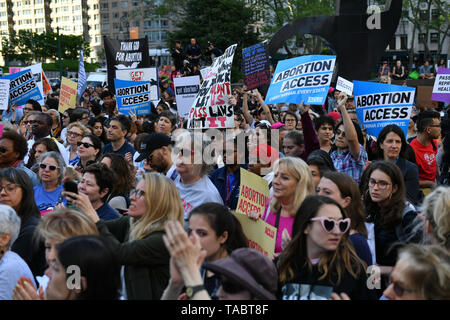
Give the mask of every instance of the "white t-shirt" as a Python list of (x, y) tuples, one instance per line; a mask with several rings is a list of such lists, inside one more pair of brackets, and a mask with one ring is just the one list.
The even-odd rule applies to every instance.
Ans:
[(199, 180), (193, 183), (188, 185), (181, 183), (179, 174), (175, 179), (174, 182), (180, 194), (184, 209), (185, 230), (187, 227), (187, 222), (189, 218), (191, 210), (204, 203), (213, 202), (223, 204), (223, 200), (215, 186), (210, 180), (206, 174)]

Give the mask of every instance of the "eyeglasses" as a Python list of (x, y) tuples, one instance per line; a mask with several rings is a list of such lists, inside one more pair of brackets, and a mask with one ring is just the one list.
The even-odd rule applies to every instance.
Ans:
[(70, 136), (75, 137), (79, 137), (83, 136), (83, 134), (75, 133), (77, 132), (67, 131), (67, 135)]
[(338, 136), (343, 135), (341, 136), (345, 137), (345, 132), (338, 129), (335, 131), (335, 135)]
[(393, 287), (393, 289), (396, 295), (399, 297), (403, 296), (405, 292), (409, 292), (411, 293), (415, 291), (410, 289), (405, 288), (402, 286), (397, 282), (392, 279), (392, 277), (389, 278), (391, 279), (389, 279)]
[(4, 148), (5, 147), (0, 147), (0, 153), (4, 153), (8, 152), (8, 149)]
[(380, 190), (384, 190), (391, 184), (385, 181), (379, 180), (381, 181), (377, 181), (373, 179), (369, 179), (369, 180), (368, 184), (370, 188), (372, 188), (376, 186), (374, 185), (378, 185), (378, 186)]
[(58, 166), (43, 164), (42, 162), (39, 167), (44, 170), (48, 168), (50, 171), (54, 171), (58, 168), (59, 168)]
[(285, 119), (285, 122), (295, 122), (295, 119)]
[(7, 184), (9, 185), (1, 186), (0, 187), (0, 193), (4, 190), (9, 193), (13, 191), (20, 186), (16, 185), (17, 184)]
[(89, 117), (82, 117), (82, 121), (83, 120), (89, 119)]
[(84, 142), (79, 141), (78, 143), (77, 141), (77, 145), (79, 148), (82, 144), (84, 148), (95, 147), (93, 146), (95, 145)]
[(350, 218), (336, 220), (327, 218), (328, 217), (316, 217), (311, 219), (311, 221), (320, 221), (323, 228), (327, 233), (332, 233), (337, 228), (338, 229), (336, 233), (345, 233), (350, 228), (350, 224), (351, 220)]
[(145, 193), (145, 192), (146, 191), (137, 189), (130, 192), (130, 199), (134, 194), (136, 198), (136, 199), (140, 199)]

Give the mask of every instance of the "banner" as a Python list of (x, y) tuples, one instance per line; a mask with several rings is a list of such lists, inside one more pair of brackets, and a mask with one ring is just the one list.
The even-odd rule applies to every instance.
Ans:
[(234, 212), (235, 217), (238, 219), (247, 238), (249, 243), (249, 247), (258, 251), (262, 253), (272, 260), (275, 249), (276, 237), (276, 231), (278, 230), (261, 219), (255, 221), (251, 219), (242, 213)]
[(231, 89), (231, 70), (234, 54), (236, 50), (237, 44), (234, 44), (226, 49), (223, 55), (214, 60), (207, 75), (201, 85), (199, 92), (189, 113), (188, 129), (219, 128), (234, 128), (234, 113), (233, 106), (229, 104), (229, 98), (232, 94)]
[(64, 113), (65, 111), (66, 110), (70, 108), (74, 109), (76, 105), (77, 89), (77, 83), (65, 77), (62, 77), (61, 84), (59, 103), (58, 110), (60, 113)]
[(323, 105), (327, 96), (329, 87), (331, 82), (335, 64), (336, 56), (320, 55), (310, 55), (279, 61), (277, 66), (265, 100), (265, 104), (286, 103), (294, 103), (298, 104), (303, 100), (305, 104), (316, 105)]
[(439, 67), (438, 70), (434, 84), (432, 96), (432, 100), (450, 103), (450, 68), (443, 68)]
[(348, 96), (352, 96), (353, 94), (353, 83), (341, 77), (338, 77), (336, 86), (336, 90), (346, 93)]
[(354, 95), (356, 111), (359, 122), (366, 129), (368, 134), (377, 137), (380, 131), (386, 126), (392, 124), (398, 125), (404, 132), (406, 138), (412, 106), (414, 102), (415, 88), (403, 86), (369, 82), (354, 81)]
[(115, 90), (114, 85), (114, 81), (116, 70), (144, 68), (151, 66), (151, 60), (149, 54), (148, 41), (147, 37), (139, 39), (125, 40), (117, 40), (108, 38), (104, 35), (104, 43), (107, 62), (108, 76), (108, 87), (113, 93)]
[(10, 80), (6, 79), (0, 79), (0, 110), (8, 110), (9, 96)]
[(20, 72), (23, 67), (9, 67), (9, 73), (11, 74), (15, 73)]
[(40, 100), (35, 100), (38, 101), (42, 106), (45, 103), (44, 98), (43, 81), (42, 72), (43, 74), (42, 63), (38, 63), (33, 65), (22, 68), (21, 72), (22, 71), (27, 70), (31, 70), (35, 79), (39, 89), (42, 97)]
[(267, 41), (242, 49), (243, 63), (244, 81), (246, 86), (248, 91), (253, 89), (270, 83), (270, 66)]
[(150, 83), (150, 93), (151, 101), (153, 101), (157, 104), (159, 100), (159, 89), (158, 85), (159, 81), (158, 74), (158, 68), (154, 67), (149, 68), (132, 69), (116, 70), (116, 79), (122, 80), (133, 81), (144, 81)]
[(117, 105), (119, 113), (129, 115), (131, 111), (136, 113), (136, 115), (145, 115), (150, 114), (151, 110), (150, 87), (150, 83), (146, 81), (130, 81), (115, 79), (116, 97)]
[(269, 196), (269, 189), (267, 180), (242, 168), (240, 168), (241, 179), (240, 182), (240, 193), (236, 210), (236, 212), (247, 214), (252, 211), (262, 214), (264, 213), (265, 205), (268, 200)]
[(84, 57), (84, 52), (82, 49), (80, 52), (79, 64), (78, 73), (78, 78), (77, 95), (78, 97), (82, 97), (85, 90), (86, 90), (87, 86), (87, 81), (85, 69), (83, 55)]
[(31, 70), (25, 70), (5, 76), (0, 79), (6, 79), (10, 80), (10, 104), (15, 104), (19, 106), (25, 105), (27, 100), (32, 99), (38, 101), (42, 101), (43, 99), (41, 92)]
[(199, 91), (200, 85), (200, 78), (197, 74), (197, 76), (174, 78), (174, 85), (175, 93), (177, 104), (177, 110), (179, 115), (184, 118), (188, 117), (189, 113), (197, 95)]
[(46, 95), (52, 92), (52, 89), (50, 84), (46, 76), (44, 71), (42, 71), (42, 79), (43, 89), (44, 95)]
[(204, 79), (208, 76), (210, 69), (210, 67), (203, 67), (205, 68), (201, 68), (200, 71), (202, 79)]

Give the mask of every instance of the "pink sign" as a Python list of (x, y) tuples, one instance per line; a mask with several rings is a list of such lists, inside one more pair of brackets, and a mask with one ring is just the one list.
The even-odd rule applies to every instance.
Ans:
[(9, 73), (11, 74), (19, 72), (24, 67), (9, 67)]

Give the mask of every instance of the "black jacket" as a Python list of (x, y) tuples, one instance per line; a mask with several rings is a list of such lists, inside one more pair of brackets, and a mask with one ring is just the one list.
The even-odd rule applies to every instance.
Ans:
[(414, 205), (419, 205), (422, 201), (424, 196), (419, 186), (419, 170), (417, 165), (401, 157), (399, 157), (396, 164), (400, 169), (402, 173), (404, 179), (406, 191), (407, 200)]

